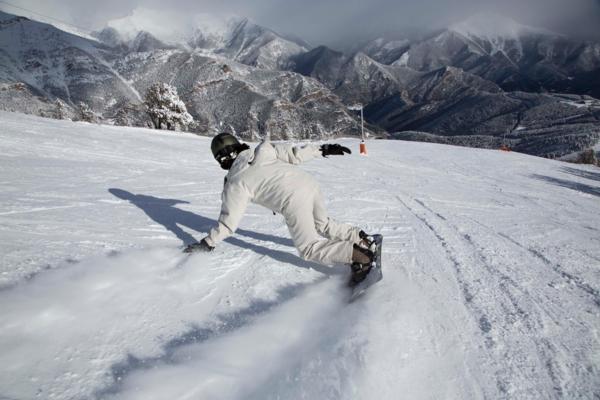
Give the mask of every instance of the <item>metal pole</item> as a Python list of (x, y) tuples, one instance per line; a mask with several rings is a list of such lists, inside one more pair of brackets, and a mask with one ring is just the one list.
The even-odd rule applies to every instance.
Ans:
[(367, 153), (365, 140), (364, 123), (364, 114), (363, 109), (364, 107), (362, 103), (352, 105), (347, 108), (354, 111), (359, 110), (360, 110), (361, 120), (361, 142), (359, 146), (361, 156), (362, 155), (366, 155)]
[(363, 142), (365, 140), (364, 133), (364, 126), (363, 111), (363, 107), (361, 104), (361, 137)]
[(362, 103), (360, 106), (361, 118), (361, 135), (360, 154), (367, 156), (367, 151), (366, 147), (364, 129), (364, 116), (363, 111), (364, 107)]

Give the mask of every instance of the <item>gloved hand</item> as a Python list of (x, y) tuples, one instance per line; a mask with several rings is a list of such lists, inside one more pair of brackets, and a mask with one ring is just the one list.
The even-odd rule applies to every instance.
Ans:
[(323, 144), (320, 148), (321, 154), (322, 152), (323, 157), (325, 157), (329, 155), (344, 155), (344, 153), (351, 154), (351, 150), (346, 147), (342, 146), (338, 144)]
[(185, 253), (200, 252), (209, 252), (214, 250), (214, 247), (210, 246), (206, 241), (204, 238), (202, 241), (191, 244), (186, 247), (184, 251)]

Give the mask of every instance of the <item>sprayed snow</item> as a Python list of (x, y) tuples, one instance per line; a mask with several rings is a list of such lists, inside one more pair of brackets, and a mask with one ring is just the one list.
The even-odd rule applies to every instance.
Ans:
[[(298, 259), (281, 217), (251, 205), (236, 236), (219, 245), (213, 253), (183, 256), (181, 245), (204, 236), (218, 215), (223, 173), (210, 156), (209, 139), (186, 134), (51, 120), (0, 112), (0, 240), (2, 289), (0, 293), (0, 396), (8, 398), (99, 399), (199, 398), (242, 399), (373, 399), (592, 398), (599, 395), (599, 340), (595, 332), (600, 323), (600, 233), (600, 173), (595, 169), (511, 153), (407, 142), (368, 141), (369, 156), (330, 157), (302, 165), (320, 182), (330, 216), (384, 235), (384, 279), (357, 303), (346, 304), (346, 267), (324, 267)], [(340, 140), (355, 151), (358, 140)]]

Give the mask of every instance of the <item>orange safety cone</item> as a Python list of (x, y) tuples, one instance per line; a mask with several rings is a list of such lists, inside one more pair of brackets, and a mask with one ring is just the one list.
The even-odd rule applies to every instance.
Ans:
[(360, 154), (363, 155), (367, 155), (367, 152), (366, 143), (363, 141), (362, 140), (359, 146)]

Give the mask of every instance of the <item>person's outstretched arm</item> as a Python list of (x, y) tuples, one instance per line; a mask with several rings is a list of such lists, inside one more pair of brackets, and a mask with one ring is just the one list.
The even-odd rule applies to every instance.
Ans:
[(293, 164), (299, 164), (310, 160), (316, 157), (321, 156), (325, 157), (329, 155), (344, 155), (344, 153), (351, 154), (351, 150), (338, 144), (326, 144), (319, 146), (307, 144), (297, 146), (289, 144), (273, 144), (277, 155), (277, 158), (285, 162)]
[(292, 164), (300, 164), (307, 161), (311, 160), (316, 157), (321, 155), (319, 147), (311, 144), (298, 145), (288, 144), (272, 144), (276, 152), (277, 158), (285, 162)]
[(235, 232), (243, 216), (249, 201), (249, 194), (246, 188), (240, 183), (232, 184), (226, 183), (224, 189), (222, 197), (222, 206), (217, 227), (213, 228), (204, 240), (210, 247), (215, 247), (215, 245), (231, 235)]

